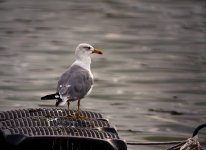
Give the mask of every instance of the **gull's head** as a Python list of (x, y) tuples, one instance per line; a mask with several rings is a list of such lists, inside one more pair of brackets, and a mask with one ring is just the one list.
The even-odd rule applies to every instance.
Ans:
[(85, 43), (82, 43), (78, 45), (76, 49), (75, 54), (77, 59), (81, 59), (90, 58), (90, 55), (94, 53), (99, 54), (103, 54), (101, 50), (95, 48), (89, 44)]

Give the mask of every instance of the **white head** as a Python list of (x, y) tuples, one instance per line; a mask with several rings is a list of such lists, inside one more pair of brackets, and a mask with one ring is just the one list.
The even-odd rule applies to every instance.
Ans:
[(90, 60), (91, 61), (90, 55), (94, 53), (99, 54), (103, 54), (101, 50), (97, 49), (90, 45), (86, 43), (82, 43), (78, 45), (75, 52), (76, 59), (82, 61), (86, 61)]

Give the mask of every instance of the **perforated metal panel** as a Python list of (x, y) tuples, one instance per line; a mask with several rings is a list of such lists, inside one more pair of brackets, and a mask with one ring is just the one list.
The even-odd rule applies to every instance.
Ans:
[[(0, 112), (0, 121), (11, 119), (21, 118), (26, 117), (40, 116), (49, 117), (62, 117), (67, 116), (68, 113), (71, 114), (75, 113), (74, 112), (74, 110), (69, 110), (69, 111), (65, 109), (56, 109), (52, 108), (50, 109), (46, 108), (42, 108), (34, 109), (30, 108), (32, 109), (26, 109), (14, 110), (2, 112)], [(87, 111), (81, 111), (80, 114), (88, 118), (102, 118), (102, 116), (101, 114)]]
[(37, 116), (35, 117), (28, 117), (13, 119), (5, 120), (0, 122), (0, 129), (10, 128), (19, 127), (41, 126), (63, 126), (76, 127), (89, 128), (106, 127), (110, 127), (110, 126), (107, 120), (101, 119), (97, 119), (81, 120), (72, 118), (64, 117), (46, 117), (42, 116), (38, 117)]
[(69, 127), (51, 127), (39, 126), (37, 127), (26, 127), (10, 128), (2, 130), (5, 135), (20, 134), (28, 136), (42, 136), (46, 135), (47, 136), (67, 136), (86, 137), (92, 138), (107, 139), (117, 139), (119, 138), (117, 134), (111, 132), (107, 132), (102, 130), (95, 129), (97, 130), (86, 129)]
[(116, 149), (125, 150), (126, 146), (125, 142), (119, 138), (116, 130), (110, 126), (108, 120), (104, 119), (101, 114), (92, 112), (82, 111), (81, 115), (85, 116), (87, 119), (82, 120), (69, 117), (66, 117), (68, 113), (72, 114), (75, 112), (72, 110), (68, 111), (65, 109), (52, 109), (41, 108), (39, 109), (24, 109), (0, 112), (0, 143), (8, 149), (15, 150), (21, 149), (22, 150), (27, 149), (32, 146), (34, 148), (39, 150), (42, 149), (46, 150), (49, 149), (66, 149), (91, 150), (95, 149), (106, 150), (110, 150)]

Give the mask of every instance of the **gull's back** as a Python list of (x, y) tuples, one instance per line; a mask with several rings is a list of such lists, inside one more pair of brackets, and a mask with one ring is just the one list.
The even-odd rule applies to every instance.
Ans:
[(65, 72), (62, 75), (58, 82), (57, 88), (57, 92), (60, 96), (62, 99), (69, 98), (66, 100), (72, 101), (76, 100), (81, 99), (86, 95), (91, 88), (93, 84), (93, 80), (90, 76), (88, 70), (85, 69), (77, 65), (73, 65)]

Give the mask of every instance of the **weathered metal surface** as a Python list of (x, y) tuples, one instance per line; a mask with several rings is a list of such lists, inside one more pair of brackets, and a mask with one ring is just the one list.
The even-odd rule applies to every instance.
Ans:
[[(31, 147), (45, 150), (50, 149), (82, 149), (86, 150), (87, 149), (91, 150), (95, 149), (108, 150), (119, 149), (126, 150), (126, 143), (120, 139), (118, 134), (116, 130), (110, 126), (108, 120), (104, 119), (101, 114), (92, 112), (82, 111), (80, 114), (88, 118), (83, 120), (79, 119), (72, 118), (67, 117), (68, 111), (64, 109), (55, 109), (42, 108), (38, 109), (25, 109), (0, 112), (0, 143), (8, 149), (27, 149)], [(74, 113), (74, 110), (69, 111), (70, 114)]]

